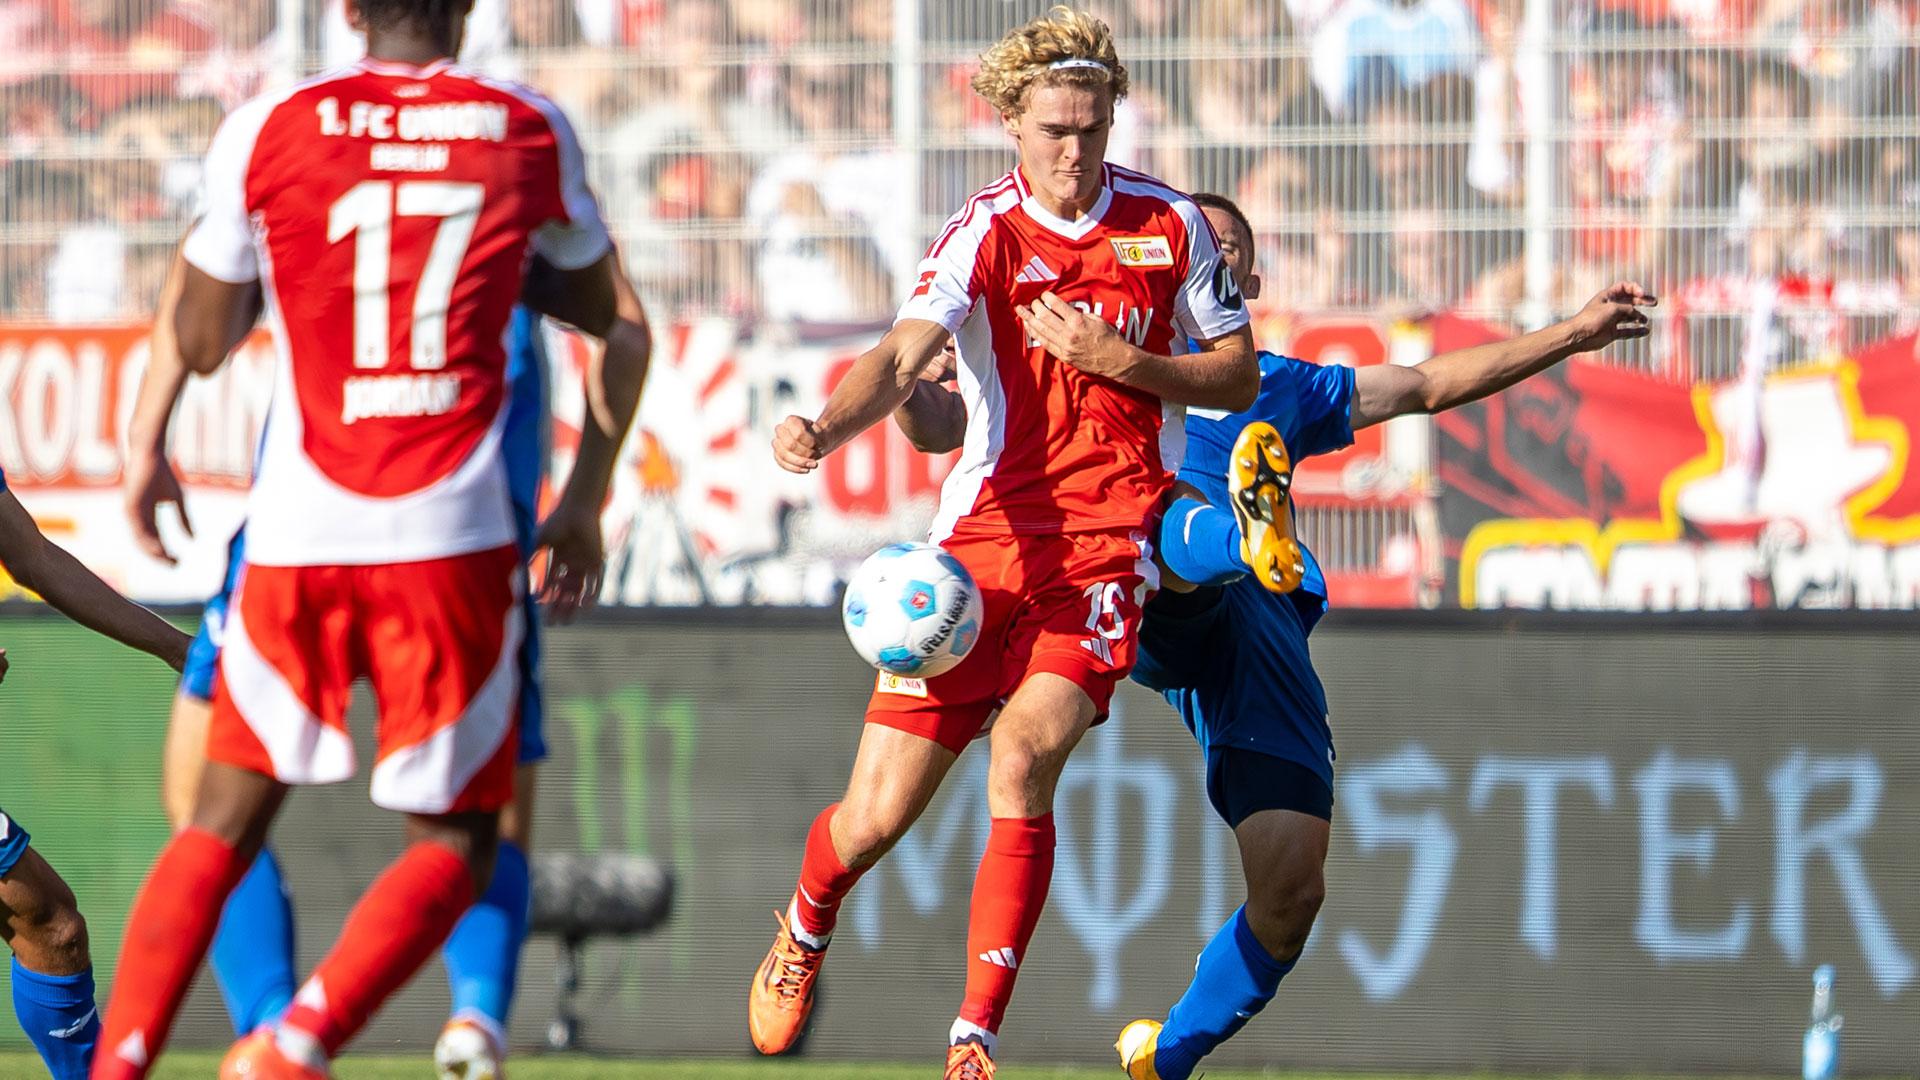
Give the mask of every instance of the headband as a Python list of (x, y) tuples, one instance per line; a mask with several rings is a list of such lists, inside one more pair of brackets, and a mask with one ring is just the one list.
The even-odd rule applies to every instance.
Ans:
[(1055, 61), (1047, 65), (1048, 70), (1083, 69), (1091, 69), (1110, 73), (1110, 68), (1100, 60), (1085, 58), (1070, 58)]

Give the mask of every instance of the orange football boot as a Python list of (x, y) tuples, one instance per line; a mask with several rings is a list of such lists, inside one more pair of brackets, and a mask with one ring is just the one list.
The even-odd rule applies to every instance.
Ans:
[(984, 1044), (976, 1038), (969, 1038), (950, 1046), (943, 1080), (993, 1080), (995, 1066)]
[(805, 948), (792, 934), (784, 912), (776, 912), (779, 930), (772, 946), (756, 973), (750, 990), (749, 1009), (750, 1034), (755, 1047), (763, 1054), (774, 1055), (783, 1053), (792, 1047), (804, 1030), (814, 1004), (814, 986), (826, 952)]
[(235, 1043), (222, 1062), (218, 1074), (219, 1080), (330, 1080), (330, 1073), (323, 1067), (318, 1069), (293, 1062), (280, 1051), (272, 1027), (262, 1027)]

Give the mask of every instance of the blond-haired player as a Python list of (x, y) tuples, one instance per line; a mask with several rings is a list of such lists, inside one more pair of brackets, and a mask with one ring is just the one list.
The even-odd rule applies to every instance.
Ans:
[[(952, 339), (967, 419), (963, 455), (946, 484), (932, 534), (979, 582), (987, 607), (979, 641), (962, 665), (937, 679), (885, 679), (875, 690), (845, 796), (815, 818), (807, 838), (799, 882), (750, 991), (750, 1031), (763, 1053), (786, 1051), (805, 1027), (838, 907), (858, 878), (906, 832), (972, 739), (989, 736), (988, 803), (992, 821), (971, 904), (966, 993), (949, 1035), (948, 1080), (990, 1079), (997, 1034), (1053, 873), (1053, 793), (1071, 749), (1105, 714), (1115, 685), (1133, 666), (1141, 606), (1156, 582), (1147, 537), (1179, 461), (1181, 405), (1237, 410), (1252, 404), (1259, 380), (1244, 306), (1206, 218), (1191, 200), (1151, 177), (1102, 163), (1115, 106), (1129, 86), (1107, 25), (1085, 13), (1058, 7), (1010, 33), (984, 55), (974, 87), (999, 113), (1018, 154), (1017, 167), (970, 198), (932, 243), (892, 330), (854, 365), (817, 418), (787, 417), (775, 432), (774, 453), (782, 467), (802, 473), (907, 401), (921, 372)], [(1111, 325), (1126, 345), (1077, 364), (1050, 353), (1028, 324), (1037, 321)]]

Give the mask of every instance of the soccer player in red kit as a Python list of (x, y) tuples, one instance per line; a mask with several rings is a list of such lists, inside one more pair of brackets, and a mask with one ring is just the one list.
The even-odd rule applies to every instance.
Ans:
[(611, 244), (585, 179), (582, 152), (559, 109), (526, 87), (479, 77), (454, 65), (471, 0), (348, 0), (349, 15), (369, 39), (366, 60), (239, 107), (218, 130), (207, 158), (205, 212), (184, 241), (185, 279), (174, 325), (179, 355), (196, 372), (217, 368), (263, 306), (278, 346), (276, 385), (248, 510), (248, 554), (230, 605), (193, 821), (162, 852), (131, 913), (93, 1074), (95, 1080), (142, 1078), (160, 1052), (228, 894), (253, 860), (289, 785), (344, 781), (355, 771), (345, 717), (351, 683), (368, 677), (381, 713), (370, 793), (377, 804), (407, 815), (408, 848), (366, 892), (282, 1020), (236, 1043), (221, 1076), (311, 1080), (439, 945), (490, 875), (500, 808), (512, 798), (524, 573), (499, 445), (505, 416), (505, 331), (517, 299), (607, 341), (588, 393), (595, 405), (575, 471), (537, 541), (552, 552), (545, 598), (566, 608), (587, 600), (603, 558), (598, 520), (617, 449), (631, 419), (647, 354), (646, 329), (617, 315)]
[[(1069, 752), (1106, 712), (1113, 690), (1133, 664), (1141, 605), (1156, 580), (1146, 537), (1182, 448), (1181, 405), (1242, 409), (1253, 402), (1258, 380), (1247, 316), (1205, 216), (1189, 199), (1150, 177), (1102, 163), (1115, 103), (1128, 87), (1107, 26), (1086, 14), (1058, 7), (1012, 32), (985, 54), (974, 86), (999, 112), (1018, 149), (1018, 167), (972, 197), (934, 242), (892, 330), (854, 365), (815, 420), (789, 416), (776, 431), (773, 448), (781, 466), (801, 473), (906, 402), (921, 370), (953, 339), (967, 416), (964, 453), (945, 486), (932, 537), (965, 564), (983, 590), (986, 616), (980, 640), (958, 668), (933, 680), (882, 679), (874, 695), (846, 794), (811, 825), (797, 889), (750, 991), (750, 1034), (765, 1054), (786, 1051), (803, 1030), (838, 907), (857, 879), (907, 831), (966, 745), (991, 725), (988, 797), (992, 825), (971, 905), (966, 996), (950, 1033), (946, 1076), (953, 1080), (990, 1079), (997, 1033), (1050, 883), (1054, 853), (1053, 794)], [(1039, 307), (1057, 317), (1094, 317), (1118, 328), (1132, 348), (1080, 369), (1046, 352), (1024, 326)]]

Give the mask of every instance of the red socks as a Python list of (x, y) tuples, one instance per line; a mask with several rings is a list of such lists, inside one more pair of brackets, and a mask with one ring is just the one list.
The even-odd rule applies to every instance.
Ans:
[(347, 918), (338, 942), (300, 991), (281, 1026), (310, 1035), (330, 1058), (365, 1025), (379, 1005), (406, 983), (440, 946), (475, 897), (467, 864), (457, 853), (439, 843), (414, 843), (371, 886)]
[(209, 832), (190, 828), (179, 833), (163, 850), (131, 909), (92, 1074), (93, 1080), (139, 1080), (164, 1046), (179, 1007), (214, 936), (225, 900), (250, 865), (233, 848)]
[(959, 1019), (990, 1034), (996, 1033), (1012, 995), (1019, 965), (1023, 962), (1046, 899), (1054, 865), (1055, 831), (1052, 813), (1031, 819), (993, 818), (987, 846), (976, 876), (970, 912), (967, 991)]
[(842, 864), (832, 845), (830, 823), (838, 807), (837, 803), (826, 807), (814, 820), (808, 834), (797, 891), (790, 911), (794, 931), (822, 940), (832, 933), (836, 922), (838, 909), (847, 894), (864, 873), (866, 868), (850, 869)]

